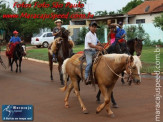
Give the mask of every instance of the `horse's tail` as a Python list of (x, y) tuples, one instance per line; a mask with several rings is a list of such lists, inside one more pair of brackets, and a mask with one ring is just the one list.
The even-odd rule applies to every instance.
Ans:
[(64, 82), (65, 86), (59, 89), (62, 91), (63, 93), (67, 88), (67, 83), (68, 75), (66, 71), (66, 66), (69, 59), (68, 57), (63, 63), (62, 67), (63, 77), (65, 84)]

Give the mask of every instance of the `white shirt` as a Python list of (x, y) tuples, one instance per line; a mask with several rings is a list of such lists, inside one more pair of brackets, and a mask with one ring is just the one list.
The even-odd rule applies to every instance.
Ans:
[(91, 49), (95, 50), (95, 48), (93, 48), (89, 47), (88, 43), (90, 43), (94, 45), (97, 45), (98, 39), (95, 32), (94, 34), (90, 31), (86, 34), (85, 39), (85, 49)]

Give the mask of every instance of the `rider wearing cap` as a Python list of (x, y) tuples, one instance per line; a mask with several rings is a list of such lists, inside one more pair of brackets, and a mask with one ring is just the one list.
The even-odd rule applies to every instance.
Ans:
[(89, 79), (89, 74), (92, 64), (92, 58), (93, 56), (96, 52), (96, 50), (102, 51), (103, 49), (102, 47), (97, 45), (99, 41), (97, 38), (96, 34), (96, 30), (98, 26), (96, 22), (94, 21), (92, 22), (91, 22), (89, 27), (90, 31), (86, 34), (85, 39), (85, 48), (84, 52), (86, 57), (86, 62), (87, 64), (85, 70), (85, 76), (86, 84), (90, 84), (91, 83)]
[(14, 36), (11, 38), (9, 43), (20, 43), (21, 41), (22, 40), (18, 37), (18, 33), (19, 32), (15, 31), (13, 32)]
[[(13, 38), (12, 36), (7, 47), (6, 54), (7, 56), (11, 56), (12, 58), (13, 52), (14, 50), (16, 45), (23, 42), (24, 41), (20, 41), (22, 40), (18, 37), (19, 32), (15, 30), (13, 33), (14, 34)], [(22, 55), (27, 55), (25, 53)]]

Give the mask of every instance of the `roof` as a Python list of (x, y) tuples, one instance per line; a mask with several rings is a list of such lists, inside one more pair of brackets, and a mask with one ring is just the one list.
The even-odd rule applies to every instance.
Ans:
[(128, 15), (136, 15), (145, 14), (158, 13), (163, 12), (163, 0), (155, 0), (151, 1), (146, 1), (136, 7), (128, 12)]

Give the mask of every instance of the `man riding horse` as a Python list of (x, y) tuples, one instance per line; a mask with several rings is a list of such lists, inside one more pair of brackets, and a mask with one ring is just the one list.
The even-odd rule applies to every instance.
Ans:
[[(10, 40), (7, 47), (6, 55), (9, 57), (13, 57), (13, 52), (17, 44), (22, 43), (24, 42), (22, 41), (21, 41), (20, 37), (18, 37), (19, 32), (15, 30), (13, 33), (14, 35)], [(25, 55), (25, 54), (24, 53), (24, 55)]]
[(96, 34), (96, 30), (98, 26), (96, 22), (94, 21), (90, 23), (90, 28), (89, 26), (90, 31), (86, 34), (85, 39), (85, 48), (84, 53), (86, 57), (86, 62), (87, 64), (85, 70), (85, 76), (86, 84), (90, 84), (91, 82), (89, 76), (90, 71), (92, 66), (92, 58), (93, 56), (96, 52), (96, 50), (101, 51), (104, 49), (100, 46), (98, 46), (99, 41), (98, 40)]
[[(60, 34), (61, 30), (61, 27), (63, 22), (59, 19), (54, 22), (56, 25), (56, 26), (53, 30), (53, 36), (55, 36), (54, 39), (58, 39), (56, 38), (61, 37), (61, 32)], [(57, 59), (56, 56), (57, 58), (56, 54), (57, 56), (56, 52), (56, 50), (53, 54), (53, 62), (57, 62)]]
[[(119, 53), (122, 53), (123, 51), (122, 52), (123, 48), (124, 48), (128, 50), (126, 42), (125, 38), (124, 40), (126, 34), (125, 30), (123, 28), (123, 23), (121, 22), (118, 23), (120, 24), (114, 24), (108, 23), (108, 27), (112, 30), (112, 28), (115, 29), (116, 34), (115, 35), (115, 40), (110, 46), (108, 52), (112, 52), (110, 51), (115, 50), (115, 47), (117, 49), (118, 47)], [(110, 43), (109, 40), (108, 38), (108, 43)]]

